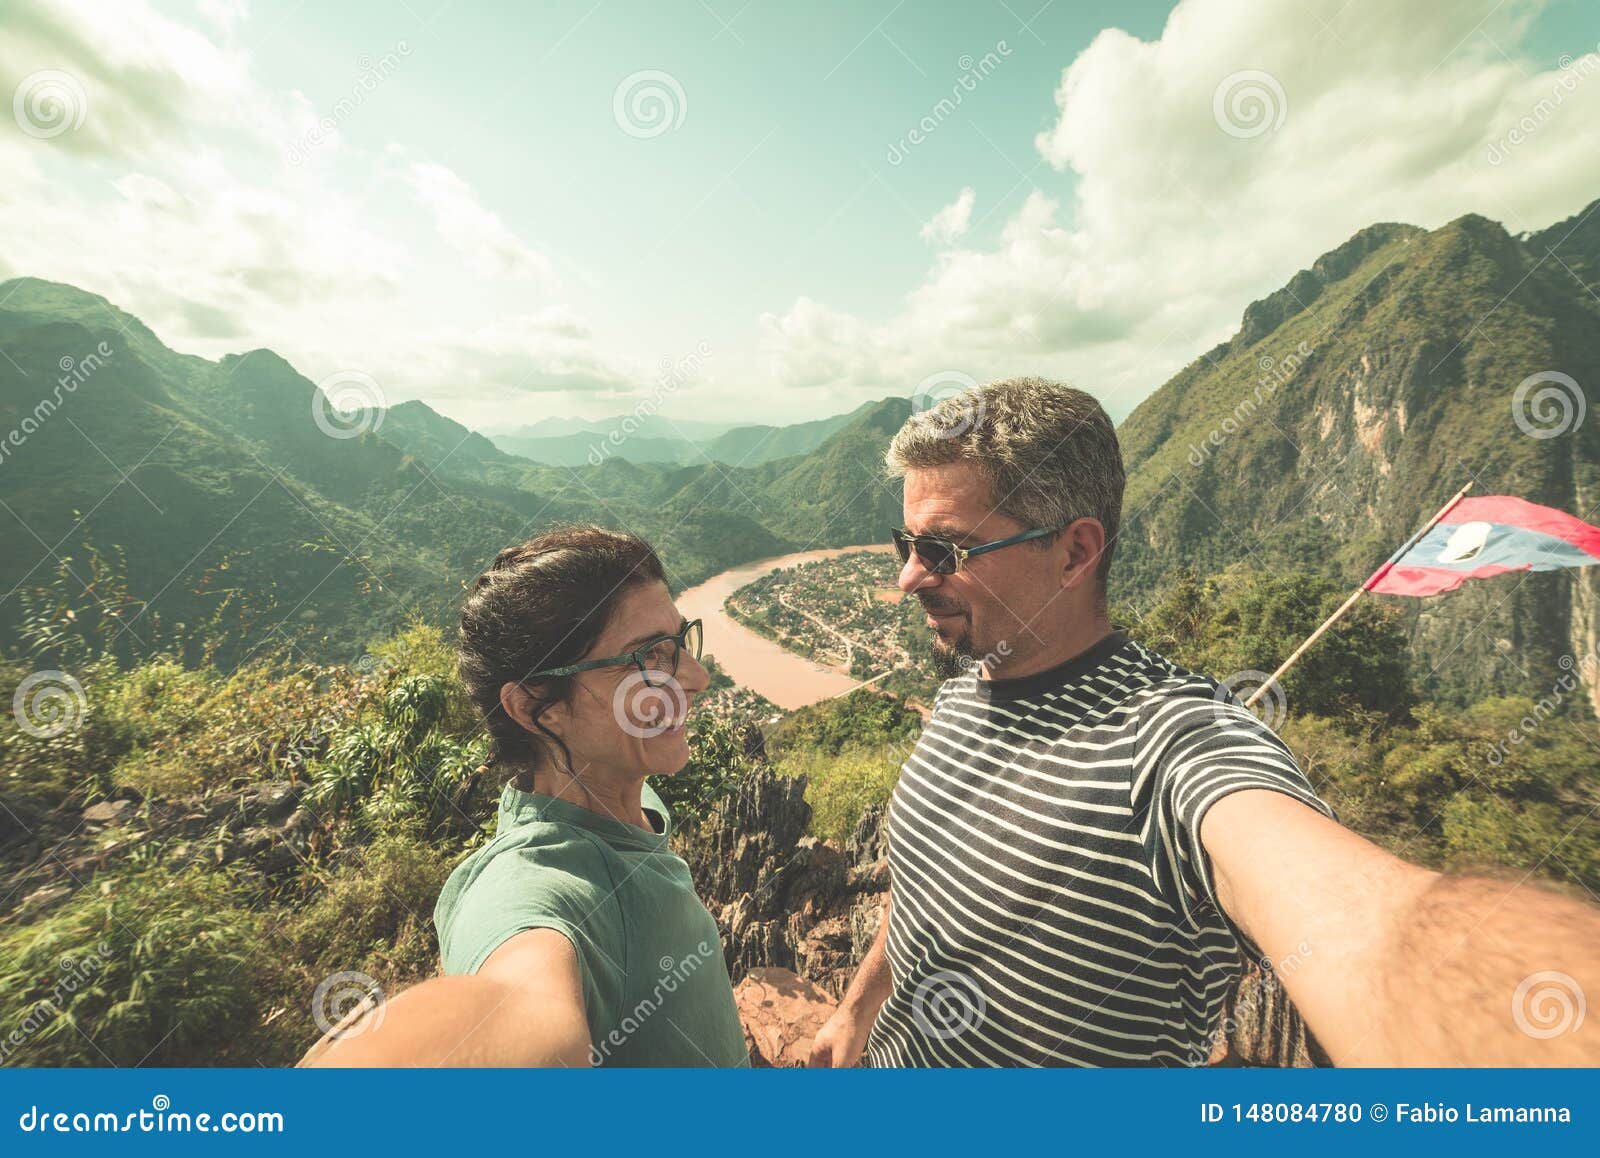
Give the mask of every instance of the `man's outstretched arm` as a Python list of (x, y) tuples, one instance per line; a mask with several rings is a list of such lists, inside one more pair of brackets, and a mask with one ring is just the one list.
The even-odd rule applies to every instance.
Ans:
[(892, 990), (892, 976), (886, 953), (886, 944), (892, 900), (892, 892), (885, 900), (878, 930), (872, 945), (864, 957), (839, 1006), (813, 1039), (809, 1066), (821, 1068), (849, 1068), (859, 1062), (878, 1012)]
[(1242, 790), (1215, 802), (1205, 814), (1200, 837), (1210, 858), (1218, 898), (1230, 916), (1279, 967), (1281, 981), (1318, 1040), (1338, 1065), (1467, 1065), (1592, 1066), (1600, 1063), (1600, 1018), (1575, 1026), (1584, 994), (1600, 995), (1600, 908), (1529, 885), (1434, 873), (1402, 861), (1285, 794), (1266, 790)]

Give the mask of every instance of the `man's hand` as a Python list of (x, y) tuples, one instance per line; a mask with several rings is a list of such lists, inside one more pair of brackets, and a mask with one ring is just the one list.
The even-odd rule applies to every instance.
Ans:
[(886, 897), (877, 933), (839, 1007), (819, 1031), (813, 1042), (808, 1065), (814, 1068), (851, 1068), (859, 1063), (878, 1012), (892, 990), (892, 976), (886, 955), (886, 946), (892, 903), (892, 892)]
[(863, 1016), (861, 1012), (849, 1006), (841, 1005), (821, 1028), (813, 1041), (808, 1065), (813, 1068), (848, 1068), (856, 1066), (862, 1058), (876, 1012)]

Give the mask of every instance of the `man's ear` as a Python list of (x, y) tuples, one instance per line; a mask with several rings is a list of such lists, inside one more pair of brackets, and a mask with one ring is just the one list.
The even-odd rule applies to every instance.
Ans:
[(1076, 587), (1096, 575), (1105, 546), (1105, 534), (1103, 526), (1096, 518), (1084, 517), (1074, 521), (1061, 532), (1061, 540), (1066, 549), (1061, 572), (1061, 587), (1066, 588)]
[(500, 702), (505, 713), (527, 731), (538, 734), (541, 730), (536, 723), (541, 723), (551, 731), (560, 734), (560, 723), (563, 717), (562, 704), (558, 703), (546, 705), (541, 710), (538, 699), (528, 690), (527, 684), (517, 682), (506, 682), (500, 689)]

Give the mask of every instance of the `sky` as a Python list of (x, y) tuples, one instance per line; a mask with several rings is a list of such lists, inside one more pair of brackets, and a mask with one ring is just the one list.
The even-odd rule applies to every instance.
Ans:
[(1432, 227), (1476, 211), (1517, 232), (1545, 227), (1600, 197), (1600, 7), (1587, 0), (1183, 0), (1179, 3), (1014, 0), (821, 2), (588, 0), (533, 4), (432, 0), (327, 4), (276, 0), (0, 0), (0, 173), (0, 279), (29, 275), (80, 285), (144, 320), (170, 347), (210, 358), (269, 346), (314, 381), (366, 383), (386, 405), (417, 398), (476, 429), (502, 431), (552, 416), (606, 417), (638, 409), (726, 423), (806, 421), (892, 394), (933, 400), (963, 384), (1030, 372), (1093, 391), (1118, 420), (1180, 368), (1235, 331), (1244, 308), (1369, 223), (1396, 220)]

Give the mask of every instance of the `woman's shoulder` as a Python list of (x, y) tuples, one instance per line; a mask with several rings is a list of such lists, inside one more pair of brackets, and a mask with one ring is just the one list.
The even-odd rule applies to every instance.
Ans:
[(487, 845), (469, 855), (448, 877), (435, 909), (435, 919), (447, 972), (472, 972), (495, 946), (520, 930), (542, 927), (557, 928), (573, 939), (577, 933), (605, 944), (619, 940), (622, 932), (614, 854), (584, 829), (558, 823), (535, 822), (502, 832)]
[(453, 887), (464, 893), (508, 889), (535, 895), (550, 892), (583, 896), (597, 892), (604, 894), (615, 890), (615, 854), (600, 840), (580, 827), (554, 822), (532, 822), (501, 831), (493, 840), (467, 857), (452, 873), (446, 885), (447, 894)]

